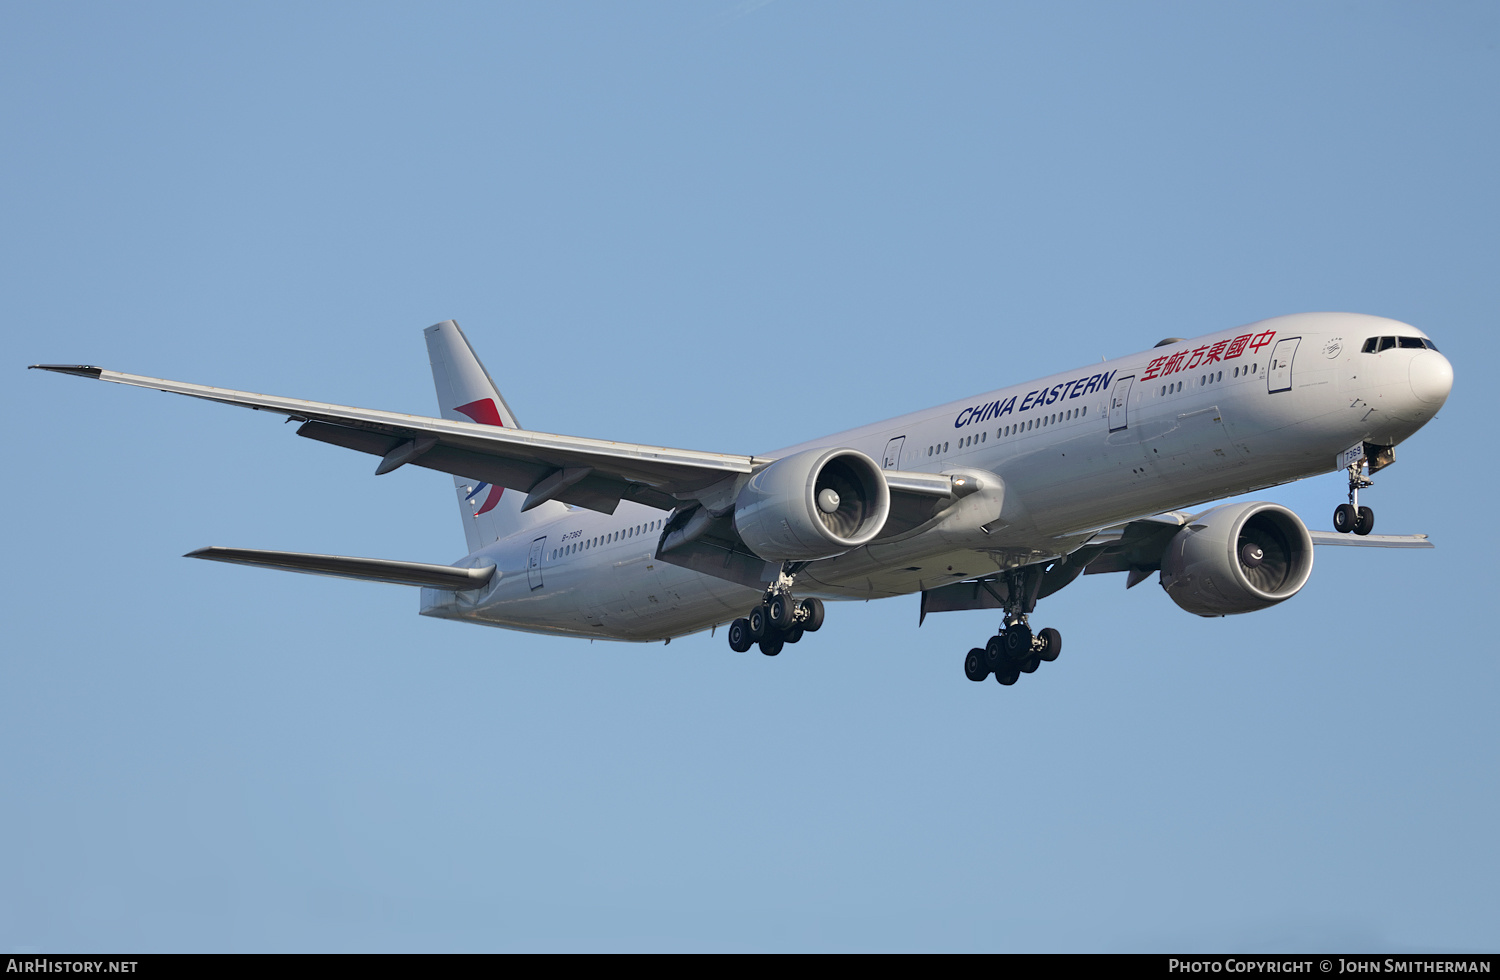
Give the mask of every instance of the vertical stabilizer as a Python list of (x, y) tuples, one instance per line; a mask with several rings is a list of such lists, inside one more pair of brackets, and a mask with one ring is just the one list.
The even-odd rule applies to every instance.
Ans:
[[(487, 424), (507, 428), (521, 428), (456, 322), (449, 319), (424, 330), (441, 415), (443, 419)], [(477, 479), (455, 477), (458, 501), (470, 554), (500, 538), (555, 516), (566, 505), (550, 502), (523, 514), (519, 511), (526, 493), (487, 484)]]

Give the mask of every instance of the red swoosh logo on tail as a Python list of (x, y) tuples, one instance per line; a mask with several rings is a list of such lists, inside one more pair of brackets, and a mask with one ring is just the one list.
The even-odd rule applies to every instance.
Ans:
[[(477, 423), (491, 425), (503, 428), (504, 426), (493, 399), (485, 398), (458, 406), (455, 410), (467, 416)], [(492, 486), (483, 504), (472, 516), (477, 517), (493, 509), (498, 503), (503, 493), (503, 487)]]

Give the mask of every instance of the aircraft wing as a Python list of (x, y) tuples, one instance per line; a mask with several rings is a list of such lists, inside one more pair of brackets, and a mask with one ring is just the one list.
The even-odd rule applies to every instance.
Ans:
[[(1025, 578), (1023, 587), (1034, 588), (1037, 599), (1052, 595), (1084, 574), (1127, 572), (1126, 587), (1130, 589), (1158, 571), (1170, 540), (1183, 526), (1191, 522), (1194, 516), (1183, 512), (1169, 512), (1097, 531), (1081, 546), (1063, 558), (1034, 565), (1035, 582)], [(920, 617), (935, 612), (980, 609), (1003, 609), (1010, 590), (1004, 576), (987, 576), (922, 591)], [(1308, 531), (1314, 545), (1362, 547), (1431, 549), (1435, 547), (1426, 534), (1396, 535), (1361, 535), (1312, 530)]]
[[(376, 476), (409, 464), (528, 493), (523, 511), (550, 499), (611, 514), (622, 498), (667, 510), (770, 463), (770, 458), (676, 449), (538, 432), (281, 397), (123, 373), (92, 366), (40, 364), (33, 368), (174, 393), (281, 415), (301, 421), (298, 435), (382, 457)], [(933, 500), (953, 495), (948, 478), (931, 474), (885, 471), (892, 493)]]
[(1314, 545), (1350, 546), (1355, 547), (1409, 548), (1430, 549), (1435, 547), (1426, 534), (1397, 535), (1368, 535), (1346, 534), (1329, 531), (1309, 530)]
[[(1193, 520), (1193, 516), (1180, 512), (1170, 512), (1099, 531), (1075, 555), (1068, 558), (1074, 568), (1081, 564), (1084, 575), (1127, 571), (1127, 588), (1132, 587), (1159, 568), (1168, 543), (1180, 528)], [(1426, 534), (1396, 535), (1360, 535), (1314, 530), (1308, 531), (1314, 545), (1391, 548), (1435, 548)]]

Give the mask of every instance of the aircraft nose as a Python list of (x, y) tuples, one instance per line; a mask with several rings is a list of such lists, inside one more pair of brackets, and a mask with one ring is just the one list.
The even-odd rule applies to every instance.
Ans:
[(1428, 350), (1419, 354), (1411, 360), (1409, 380), (1414, 396), (1426, 405), (1440, 405), (1445, 402), (1451, 391), (1453, 379), (1453, 372), (1451, 364), (1443, 355), (1435, 351)]

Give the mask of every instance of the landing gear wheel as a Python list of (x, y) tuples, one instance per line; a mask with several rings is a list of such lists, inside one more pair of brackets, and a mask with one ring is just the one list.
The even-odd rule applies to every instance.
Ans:
[(968, 653), (964, 662), (965, 675), (970, 681), (981, 682), (989, 675), (990, 671), (986, 663), (986, 651), (981, 648), (973, 648)]
[(1019, 678), (1019, 671), (1016, 667), (1010, 666), (994, 673), (995, 679), (999, 684), (1007, 686), (1014, 685)]
[(1041, 630), (1038, 635), (1038, 639), (1044, 644), (1044, 648), (1038, 655), (1042, 661), (1051, 662), (1056, 660), (1060, 654), (1061, 648), (1061, 640), (1060, 633), (1055, 629), (1049, 627)]
[(743, 618), (733, 620), (728, 631), (728, 638), (731, 649), (739, 653), (747, 652), (754, 643), (750, 635), (748, 622)]
[(768, 636), (759, 641), (759, 646), (760, 650), (764, 655), (773, 657), (778, 655), (782, 651), (785, 641), (780, 635), (775, 636)]
[(1333, 525), (1335, 530), (1340, 533), (1348, 533), (1354, 530), (1358, 521), (1358, 513), (1353, 505), (1345, 503), (1336, 507), (1333, 517)]
[(1030, 628), (1022, 624), (1018, 623), (1008, 627), (1001, 635), (1006, 655), (1012, 663), (1019, 664), (1031, 656), (1032, 634)]
[(751, 610), (746, 619), (748, 634), (753, 643), (759, 641), (767, 636), (768, 625), (764, 607), (758, 606)]
[(785, 633), (784, 639), (786, 643), (791, 644), (797, 643), (804, 635), (805, 629), (801, 625), (797, 625)]
[(1368, 535), (1374, 528), (1374, 514), (1371, 508), (1361, 505), (1357, 510), (1357, 518), (1352, 529), (1356, 535)]
[(991, 637), (988, 641), (983, 651), (986, 668), (992, 672), (998, 672), (1005, 669), (1009, 661), (1008, 655), (1006, 651), (1004, 634)]
[(764, 603), (769, 623), (779, 630), (786, 630), (790, 628), (795, 620), (796, 604), (790, 595), (775, 594)]
[(1040, 665), (1041, 661), (1038, 656), (1033, 656), (1019, 665), (1018, 669), (1024, 673), (1034, 673)]
[(799, 605), (802, 616), (801, 627), (808, 632), (816, 632), (824, 622), (824, 603), (818, 598), (808, 598), (800, 601)]

